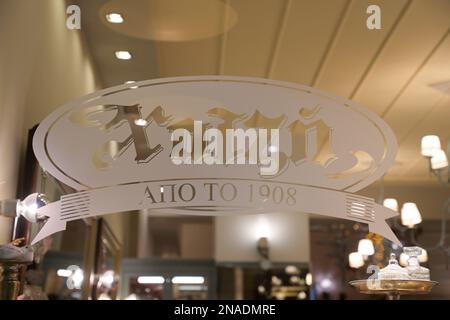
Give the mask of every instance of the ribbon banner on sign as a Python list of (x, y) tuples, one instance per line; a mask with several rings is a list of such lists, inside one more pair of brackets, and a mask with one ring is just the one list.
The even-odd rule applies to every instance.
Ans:
[(392, 130), (375, 114), (349, 101), (306, 86), (264, 79), (216, 76), (203, 76), (151, 80), (106, 89), (75, 100), (53, 112), (39, 126), (34, 136), (33, 145), (36, 156), (43, 168), (58, 180), (76, 189), (76, 193), (65, 195), (58, 201), (39, 208), (38, 213), (49, 218), (33, 241), (35, 243), (56, 232), (65, 230), (67, 222), (116, 212), (144, 209), (181, 214), (217, 215), (250, 214), (273, 212), (287, 212), (310, 213), (367, 223), (371, 232), (377, 233), (394, 242), (400, 243), (385, 220), (398, 214), (376, 203), (370, 198), (353, 194), (381, 177), (394, 162), (397, 146)]

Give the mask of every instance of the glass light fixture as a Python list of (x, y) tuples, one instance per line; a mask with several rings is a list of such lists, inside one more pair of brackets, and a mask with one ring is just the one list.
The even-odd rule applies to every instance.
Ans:
[(422, 155), (427, 157), (431, 157), (439, 150), (441, 150), (441, 146), (439, 137), (435, 135), (427, 135), (422, 138), (421, 143), (421, 153)]
[(132, 57), (131, 53), (128, 51), (116, 51), (115, 54), (116, 58), (122, 60), (130, 60)]
[(444, 168), (448, 166), (448, 160), (445, 151), (441, 150), (437, 150), (431, 158), (431, 168), (434, 170), (440, 169)]
[(312, 284), (312, 279), (313, 281), (312, 275), (311, 273), (307, 273), (306, 278), (305, 276), (305, 281), (306, 285), (311, 286)]
[(165, 280), (162, 276), (139, 276), (137, 280), (138, 283), (141, 284), (162, 284), (166, 281)]
[(374, 248), (372, 241), (369, 239), (361, 239), (358, 244), (358, 253), (359, 253), (364, 256), (368, 256), (373, 255), (375, 251)]
[(204, 277), (200, 276), (174, 276), (171, 281), (174, 284), (203, 284), (205, 281)]
[(109, 288), (111, 288), (114, 283), (115, 279), (115, 276), (114, 271), (110, 270), (107, 270), (109, 271), (105, 271), (100, 277), (99, 280), (99, 284), (103, 285)]
[(363, 266), (364, 264), (364, 259), (362, 254), (358, 252), (353, 252), (349, 254), (348, 258), (350, 267), (353, 268), (357, 269)]
[(82, 269), (79, 266), (75, 265), (71, 265), (66, 268), (66, 269), (71, 272), (66, 281), (67, 288), (72, 290), (75, 289), (80, 289), (84, 279), (84, 273)]
[(266, 291), (265, 287), (263, 285), (259, 285), (257, 288), (259, 294), (264, 294)]
[(301, 291), (297, 296), (298, 299), (303, 300), (307, 297), (306, 293), (303, 291)]
[(398, 201), (394, 198), (385, 198), (383, 202), (383, 206), (384, 206), (394, 211), (398, 212)]
[(403, 225), (412, 228), (416, 225), (422, 222), (422, 218), (419, 210), (416, 204), (411, 202), (408, 202), (403, 204), (401, 211), (401, 220)]
[(60, 277), (66, 277), (66, 278), (72, 275), (72, 271), (71, 270), (63, 269), (58, 269), (57, 271), (57, 275)]
[(320, 287), (326, 290), (327, 289), (331, 288), (333, 284), (333, 283), (329, 278), (325, 278), (320, 281)]
[(106, 14), (106, 18), (108, 22), (116, 24), (120, 24), (124, 22), (123, 16), (119, 13), (108, 13), (110, 14)]
[(300, 271), (297, 266), (293, 265), (289, 265), (285, 267), (285, 273), (291, 275), (297, 275), (301, 272)]
[(267, 238), (267, 239), (271, 238), (272, 234), (271, 226), (268, 219), (264, 216), (260, 216), (256, 222), (254, 232), (257, 239), (263, 238)]
[(44, 195), (37, 193), (33, 193), (28, 196), (22, 201), (17, 201), (16, 209), (17, 215), (21, 215), (31, 222), (34, 223), (43, 219), (45, 217), (40, 217), (38, 213), (38, 208), (45, 206), (48, 202)]

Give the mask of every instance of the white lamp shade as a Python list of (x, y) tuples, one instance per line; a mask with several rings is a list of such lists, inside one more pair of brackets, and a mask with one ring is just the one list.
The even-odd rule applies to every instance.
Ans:
[(431, 157), (439, 150), (441, 150), (441, 146), (439, 137), (435, 135), (427, 135), (422, 138), (421, 143), (421, 152), (423, 156)]
[(353, 268), (357, 269), (363, 266), (364, 264), (364, 259), (362, 255), (358, 252), (353, 252), (349, 254), (349, 264), (351, 268)]
[(416, 204), (411, 202), (407, 202), (402, 206), (401, 213), (401, 220), (403, 225), (412, 228), (413, 226), (422, 222), (422, 218), (419, 210)]
[(424, 263), (428, 261), (428, 255), (426, 250), (424, 249), (422, 249), (422, 251), (418, 258), (420, 263)]
[(368, 256), (373, 255), (375, 251), (374, 248), (372, 241), (368, 239), (361, 239), (358, 244), (358, 253), (362, 255), (363, 256)]
[(306, 277), (305, 278), (305, 283), (309, 286), (313, 285), (312, 284), (312, 280), (313, 281), (312, 275), (311, 273), (307, 273)]
[(394, 211), (398, 212), (398, 201), (394, 198), (385, 198), (383, 202), (383, 206), (384, 206)]
[(448, 166), (448, 160), (446, 154), (443, 150), (439, 150), (435, 152), (431, 159), (431, 168), (434, 170), (440, 169), (444, 168)]
[(408, 261), (409, 257), (407, 254), (403, 253), (401, 253), (399, 259), (399, 261), (400, 265), (404, 267), (408, 265)]

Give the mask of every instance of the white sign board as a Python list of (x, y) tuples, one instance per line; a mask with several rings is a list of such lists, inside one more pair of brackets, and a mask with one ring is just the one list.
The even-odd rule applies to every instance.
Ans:
[(255, 213), (278, 212), (312, 213), (368, 223), (370, 230), (398, 243), (397, 239), (385, 221), (397, 213), (375, 203), (373, 199), (353, 194), (381, 177), (394, 162), (397, 145), (392, 131), (380, 117), (350, 101), (306, 86), (264, 79), (216, 76), (201, 76), (158, 79), (123, 85), (99, 91), (68, 103), (50, 114), (39, 126), (34, 137), (33, 145), (36, 156), (42, 167), (56, 178), (80, 192), (62, 196), (61, 200), (39, 209), (40, 213), (50, 217), (33, 242), (64, 229), (68, 221), (115, 212), (142, 209), (176, 212), (182, 214), (225, 215)]

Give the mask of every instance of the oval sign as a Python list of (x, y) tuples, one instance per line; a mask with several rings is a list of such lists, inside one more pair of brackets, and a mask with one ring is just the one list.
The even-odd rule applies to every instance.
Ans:
[[(382, 176), (394, 162), (397, 144), (393, 132), (380, 117), (348, 100), (307, 86), (265, 79), (216, 76), (197, 76), (160, 79), (122, 85), (99, 91), (73, 101), (56, 110), (42, 122), (35, 133), (33, 145), (36, 156), (43, 168), (59, 180), (79, 191), (78, 199), (83, 199), (85, 205), (74, 211), (63, 208), (77, 199), (62, 199), (60, 210), (65, 221), (90, 215), (145, 208), (203, 214), (262, 212), (278, 210), (298, 211), (332, 215), (364, 222), (375, 221), (374, 215), (376, 204), (370, 199), (349, 194), (365, 187)], [(336, 206), (342, 206), (343, 213), (327, 213), (336, 210)], [(395, 213), (383, 211), (383, 219)], [(327, 205), (319, 199), (324, 196), (328, 198)], [(127, 201), (110, 201), (118, 197)]]
[[(81, 190), (137, 182), (178, 178), (213, 178), (270, 179), (282, 182), (309, 185), (353, 192), (362, 189), (382, 176), (393, 163), (396, 152), (396, 140), (390, 128), (375, 114), (348, 100), (306, 86), (264, 79), (229, 77), (208, 76), (159, 79), (118, 86), (97, 92), (71, 102), (53, 112), (39, 126), (34, 139), (34, 149), (41, 166), (58, 179), (77, 190)], [(172, 146), (171, 133), (175, 128), (184, 128), (193, 133), (194, 121), (201, 121), (204, 134), (206, 128), (218, 128), (223, 134), (223, 157), (226, 157), (226, 129), (239, 128), (245, 129), (252, 128), (279, 129), (279, 161), (278, 172), (270, 176), (262, 176), (257, 164), (235, 164), (231, 165), (207, 164), (175, 165), (171, 159)], [(144, 119), (142, 127), (135, 119)], [(197, 141), (192, 141), (193, 150)]]

